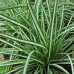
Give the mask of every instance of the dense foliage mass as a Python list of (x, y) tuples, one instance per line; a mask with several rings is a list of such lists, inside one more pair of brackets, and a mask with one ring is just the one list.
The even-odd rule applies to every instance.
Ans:
[(4, 68), (0, 72), (4, 74), (70, 74), (67, 69), (68, 68), (64, 68), (65, 65), (69, 65), (71, 68), (71, 70), (72, 74), (74, 74), (74, 67), (73, 69), (74, 60), (72, 56), (74, 53), (73, 49), (74, 49), (74, 11), (74, 5), (73, 0), (69, 1), (71, 0), (0, 0), (0, 54), (4, 56), (5, 59), (4, 60), (0, 60), (0, 67)]

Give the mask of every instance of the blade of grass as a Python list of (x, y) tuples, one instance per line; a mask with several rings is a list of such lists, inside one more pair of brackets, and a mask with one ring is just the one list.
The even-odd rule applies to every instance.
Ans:
[(32, 33), (31, 32), (28, 28), (21, 24), (9, 18), (2, 15), (0, 15), (0, 18), (4, 19), (12, 23), (22, 27), (23, 28), (25, 28), (28, 32)]
[(42, 45), (34, 42), (28, 41), (27, 41), (16, 38), (10, 36), (0, 33), (0, 35), (14, 40), (27, 44), (38, 46), (42, 48), (47, 49)]
[(50, 37), (49, 48), (49, 52), (48, 61), (50, 58), (52, 48), (53, 36), (53, 30), (55, 17), (56, 9), (57, 4), (57, 0), (55, 0), (54, 10), (53, 15), (51, 27)]
[(28, 65), (31, 57), (34, 52), (33, 50), (28, 56), (28, 57), (25, 64), (23, 74), (26, 74), (27, 72)]
[(71, 66), (72, 74), (74, 74), (74, 69), (72, 60), (68, 54), (66, 54), (70, 61)]
[(27, 0), (27, 2), (31, 15), (36, 26), (41, 37), (44, 42), (45, 46), (46, 45), (46, 41), (41, 31), (37, 21), (34, 14), (31, 6), (29, 1)]
[(67, 74), (71, 74), (69, 72), (62, 67), (56, 64), (53, 64), (51, 65), (59, 69)]
[(4, 8), (6, 7), (2, 8), (0, 8), (0, 11), (9, 10), (9, 9), (13, 9), (21, 7), (25, 7), (25, 5), (23, 4), (18, 5), (9, 7)]

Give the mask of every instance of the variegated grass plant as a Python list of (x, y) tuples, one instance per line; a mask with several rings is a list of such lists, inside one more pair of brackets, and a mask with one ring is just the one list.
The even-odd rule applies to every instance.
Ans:
[(0, 61), (0, 66), (2, 67), (6, 67), (4, 74), (12, 74), (10, 73), (17, 74), (70, 74), (66, 69), (61, 66), (62, 65), (64, 65), (69, 64), (71, 67), (72, 74), (74, 74), (73, 66), (74, 60), (71, 56), (73, 53), (74, 43), (73, 45), (74, 37), (74, 21), (73, 19), (74, 13), (72, 9), (72, 8), (74, 5), (74, 3), (73, 3), (68, 0), (43, 0), (33, 0), (35, 1), (29, 0), (0, 0), (0, 54), (4, 54), (9, 55), (8, 59), (7, 59)]

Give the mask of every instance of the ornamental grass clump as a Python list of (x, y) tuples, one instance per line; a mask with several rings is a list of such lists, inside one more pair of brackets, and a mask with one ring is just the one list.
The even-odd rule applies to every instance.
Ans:
[(71, 67), (70, 69), (72, 73), (73, 74), (74, 74), (73, 66), (74, 62), (74, 59), (72, 58), (74, 45), (73, 43), (74, 39), (74, 21), (73, 23), (74, 14), (73, 9), (72, 11), (71, 6), (72, 8), (74, 3), (64, 0), (44, 0), (46, 1), (40, 0), (33, 0), (35, 1), (27, 0), (0, 0), (0, 17), (1, 21), (0, 26), (0, 54), (2, 54), (8, 56), (7, 58), (1, 61), (0, 62), (0, 66), (5, 68), (4, 74), (42, 74), (70, 74), (68, 70), (63, 66), (68, 65)]

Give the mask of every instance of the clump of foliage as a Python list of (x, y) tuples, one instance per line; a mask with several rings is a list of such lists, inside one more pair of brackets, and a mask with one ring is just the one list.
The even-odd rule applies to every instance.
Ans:
[(4, 60), (0, 61), (0, 66), (2, 67), (6, 67), (5, 71), (3, 72), (6, 74), (12, 74), (10, 73), (19, 74), (65, 74), (71, 74), (61, 65), (65, 65), (67, 64), (71, 65), (71, 68), (72, 74), (74, 73), (73, 70), (73, 65), (74, 59), (71, 57), (74, 51), (72, 51), (74, 47), (73, 40), (74, 42), (74, 24), (73, 19), (74, 14), (73, 9), (71, 9), (74, 5), (73, 5), (74, 3), (69, 1), (63, 0), (33, 0), (35, 1), (27, 0), (0, 0), (0, 21), (1, 19), (0, 28), (0, 54), (7, 55), (8, 55), (8, 58)]

